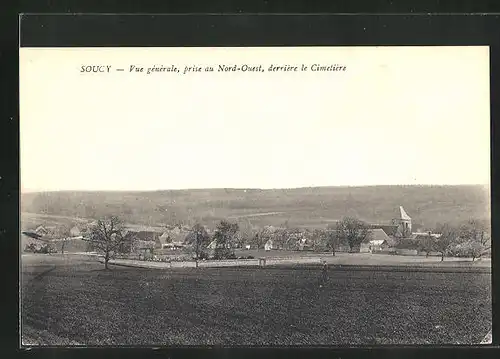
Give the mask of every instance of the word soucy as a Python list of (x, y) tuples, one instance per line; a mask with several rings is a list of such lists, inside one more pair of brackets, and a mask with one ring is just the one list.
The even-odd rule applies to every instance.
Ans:
[(101, 72), (107, 72), (109, 73), (112, 66), (110, 65), (82, 65), (80, 71), (81, 72), (92, 72), (96, 73)]

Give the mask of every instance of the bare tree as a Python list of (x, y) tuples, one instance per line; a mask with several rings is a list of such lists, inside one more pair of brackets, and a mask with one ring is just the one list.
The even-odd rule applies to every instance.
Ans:
[(252, 243), (256, 246), (257, 250), (263, 248), (265, 244), (269, 239), (273, 239), (273, 233), (272, 229), (268, 226), (265, 227), (260, 229), (255, 235), (252, 239)]
[(62, 225), (57, 227), (51, 234), (55, 241), (61, 242), (61, 254), (64, 254), (65, 247), (68, 241), (71, 236), (71, 230), (69, 226), (64, 224)]
[(351, 252), (359, 252), (360, 246), (363, 242), (367, 240), (371, 234), (371, 230), (368, 224), (358, 219), (351, 217), (344, 217), (341, 221), (337, 222), (336, 229), (338, 233), (338, 238), (341, 240), (345, 240), (349, 246)]
[(434, 246), (435, 239), (429, 231), (428, 234), (418, 242), (418, 250), (421, 252), (425, 252), (426, 254), (426, 259), (429, 255), (429, 253), (433, 250)]
[(281, 226), (274, 231), (274, 238), (275, 244), (279, 250), (280, 249), (287, 248), (288, 241), (289, 237), (289, 229), (285, 227)]
[(103, 254), (104, 256), (104, 260), (105, 268), (108, 269), (108, 261), (120, 252), (122, 248), (127, 247), (127, 240), (123, 235), (124, 228), (123, 224), (119, 218), (115, 216), (106, 217), (97, 221), (89, 230), (89, 237), (88, 239), (91, 243), (93, 249)]
[(315, 228), (311, 234), (312, 235), (310, 235), (313, 248), (315, 251), (319, 251), (323, 250), (328, 247), (329, 248), (330, 248), (328, 239), (328, 235), (327, 230), (326, 230), (322, 228)]
[(339, 246), (341, 238), (340, 239), (340, 234), (337, 230), (336, 226), (333, 226), (329, 225), (326, 230), (326, 237), (327, 245), (328, 249), (332, 252), (332, 256), (335, 256), (337, 247)]
[(284, 230), (283, 236), (285, 239), (285, 244), (287, 249), (291, 250), (295, 250), (299, 249), (301, 241), (303, 237), (302, 231), (300, 229), (296, 228), (288, 228)]
[(195, 253), (196, 267), (198, 267), (198, 261), (204, 252), (203, 250), (207, 244), (208, 245), (210, 241), (210, 237), (207, 231), (203, 225), (196, 223), (192, 228), (190, 232), (186, 238), (186, 242), (187, 242), (193, 246)]
[(252, 240), (252, 244), (256, 245), (257, 251), (264, 246), (264, 236), (261, 230), (253, 236)]
[(452, 246), (456, 244), (459, 237), (458, 231), (454, 228), (447, 224), (442, 224), (436, 232), (440, 234), (440, 236), (434, 240), (432, 246), (435, 251), (441, 254), (441, 261), (443, 261), (446, 254), (451, 250)]
[(254, 237), (258, 232), (254, 227), (251, 222), (247, 219), (244, 219), (240, 222), (239, 227), (240, 233), (241, 245), (246, 244), (252, 243), (254, 239)]

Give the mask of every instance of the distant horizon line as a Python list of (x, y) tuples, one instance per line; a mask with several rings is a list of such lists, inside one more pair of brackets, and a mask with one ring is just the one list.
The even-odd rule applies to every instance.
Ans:
[(386, 184), (364, 185), (334, 185), (312, 186), (284, 187), (272, 187), (268, 188), (256, 187), (208, 187), (186, 188), (180, 188), (170, 189), (166, 188), (162, 189), (121, 189), (117, 190), (109, 189), (88, 189), (90, 190), (78, 189), (50, 190), (42, 190), (44, 189), (36, 190), (28, 189), (20, 190), (20, 194), (31, 193), (42, 193), (65, 192), (140, 192), (144, 193), (149, 192), (184, 191), (216, 190), (248, 190), (253, 191), (257, 190), (261, 191), (272, 190), (293, 190), (319, 188), (358, 188), (381, 187), (458, 187), (473, 186), (490, 187), (490, 184), (483, 184), (478, 183), (474, 184)]

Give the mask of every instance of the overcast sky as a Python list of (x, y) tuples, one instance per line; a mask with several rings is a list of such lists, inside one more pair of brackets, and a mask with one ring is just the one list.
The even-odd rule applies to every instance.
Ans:
[[(483, 47), (301, 48), (80, 49), (20, 49), (20, 72), (21, 185), (23, 190), (143, 190), (197, 188), (281, 188), (315, 186), (401, 184), (489, 184), (489, 48)], [(176, 65), (183, 71), (185, 65), (247, 64), (264, 65), (326, 64), (346, 65), (346, 72), (248, 73), (201, 73), (184, 75), (171, 73), (128, 73), (129, 66)], [(113, 65), (111, 73), (80, 73), (80, 66), (85, 65)], [(125, 68), (125, 72), (116, 72), (117, 67)]]

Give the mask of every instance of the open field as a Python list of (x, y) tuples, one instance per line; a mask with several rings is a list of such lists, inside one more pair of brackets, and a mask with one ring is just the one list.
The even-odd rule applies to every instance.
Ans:
[(216, 268), (161, 270), (132, 268), (112, 266), (110, 271), (103, 270), (103, 265), (82, 256), (22, 255), (22, 331), (28, 343), (61, 344), (73, 343), (103, 345), (107, 344), (192, 345), (201, 344), (248, 345), (377, 344), (480, 343), (491, 328), (491, 274), (482, 272), (450, 269), (446, 271), (393, 271), (389, 269), (330, 269), (328, 281), (323, 288), (319, 287), (320, 271), (318, 266), (261, 268)]

